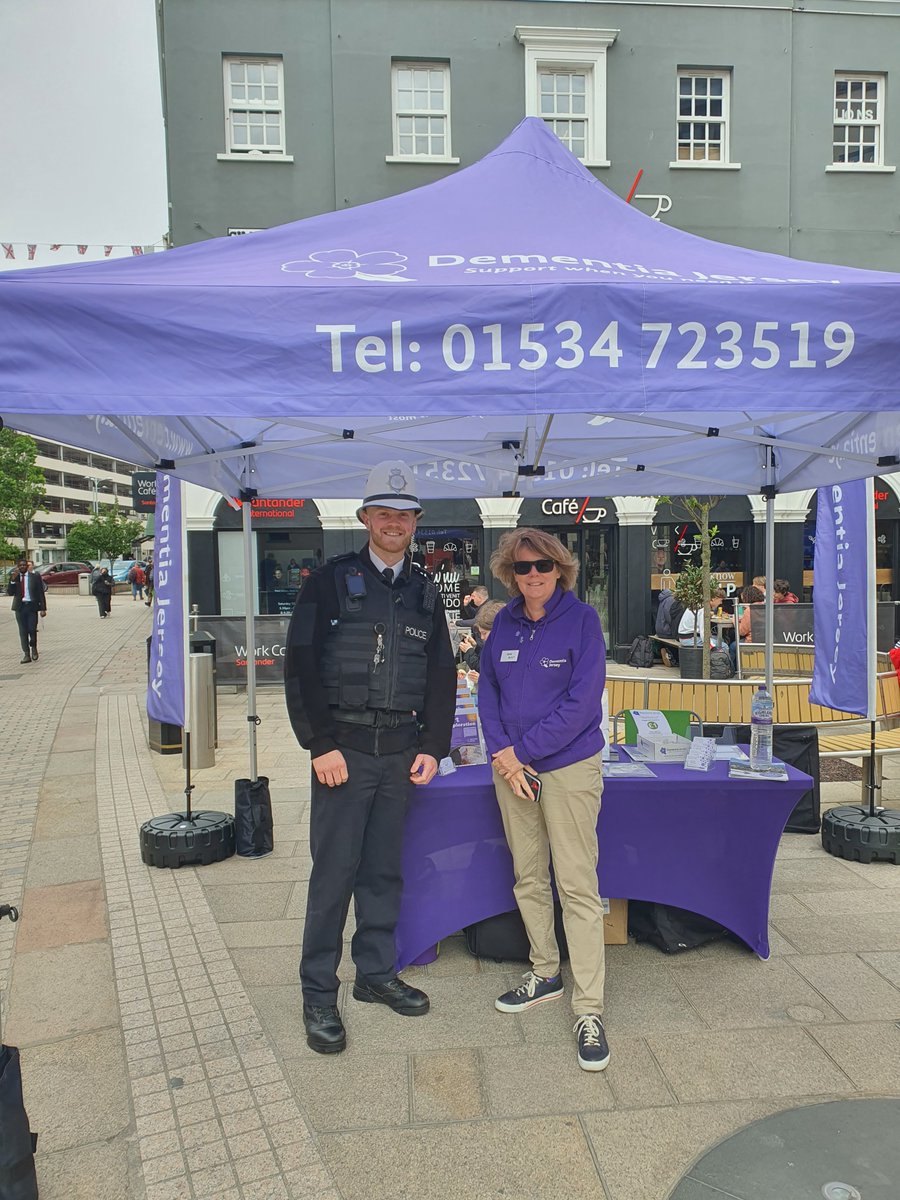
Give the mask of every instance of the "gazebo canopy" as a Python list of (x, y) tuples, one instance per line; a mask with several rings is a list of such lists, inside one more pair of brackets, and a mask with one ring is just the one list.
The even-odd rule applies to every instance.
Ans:
[(371, 464), (401, 455), (413, 464), (422, 496), (552, 495), (580, 489), (605, 494), (756, 493), (768, 484), (793, 490), (891, 469), (900, 450), (900, 275), (804, 262), (711, 242), (658, 223), (624, 203), (591, 175), (538, 119), (526, 119), (492, 154), (438, 183), (361, 207), (323, 215), (240, 238), (217, 239), (152, 256), (0, 274), (0, 414), (16, 428), (149, 465), (164, 462), (178, 475), (226, 493), (251, 485), (262, 495), (359, 496)]

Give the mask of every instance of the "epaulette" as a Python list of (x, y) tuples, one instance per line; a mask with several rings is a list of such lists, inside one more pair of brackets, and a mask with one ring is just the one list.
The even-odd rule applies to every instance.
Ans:
[(358, 557), (357, 551), (352, 551), (331, 556), (325, 561), (330, 564), (350, 560)]

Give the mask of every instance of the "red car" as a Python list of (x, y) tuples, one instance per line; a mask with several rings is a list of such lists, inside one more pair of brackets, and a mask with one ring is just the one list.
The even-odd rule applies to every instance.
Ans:
[(36, 569), (36, 573), (40, 575), (46, 587), (58, 586), (77, 586), (79, 574), (85, 573), (90, 574), (93, 568), (90, 563), (82, 562), (61, 562), (42, 565)]

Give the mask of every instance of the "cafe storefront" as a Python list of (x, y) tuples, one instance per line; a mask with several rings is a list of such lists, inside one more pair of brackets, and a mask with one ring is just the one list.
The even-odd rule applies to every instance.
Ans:
[[(900, 501), (892, 486), (884, 479), (875, 477), (873, 488), (873, 499), (875, 511), (875, 560), (877, 599), (882, 602), (900, 600), (900, 590), (897, 583), (900, 566)], [(815, 492), (811, 499), (803, 536), (803, 593), (800, 600), (811, 601), (814, 582), (814, 562), (816, 519), (816, 497)]]
[(521, 505), (519, 525), (545, 529), (559, 537), (580, 564), (577, 586), (578, 597), (597, 609), (608, 644), (612, 646), (615, 640), (611, 635), (616, 615), (614, 602), (616, 581), (615, 551), (618, 517), (613, 499), (590, 497), (527, 499)]
[[(711, 541), (711, 570), (729, 599), (737, 595), (744, 586), (752, 581), (752, 564), (754, 526), (749, 502), (746, 497), (729, 496), (722, 499), (710, 512), (710, 527), (716, 529)], [(679, 509), (660, 502), (650, 530), (649, 583), (655, 612), (660, 590), (674, 586), (674, 580), (685, 563), (699, 565), (701, 557), (700, 532), (697, 526), (682, 517)]]

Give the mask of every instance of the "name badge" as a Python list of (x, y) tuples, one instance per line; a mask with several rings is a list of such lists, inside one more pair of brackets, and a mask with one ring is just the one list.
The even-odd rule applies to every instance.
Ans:
[(517, 661), (519, 653), (519, 649), (510, 649), (501, 651), (500, 662), (513, 662)]

